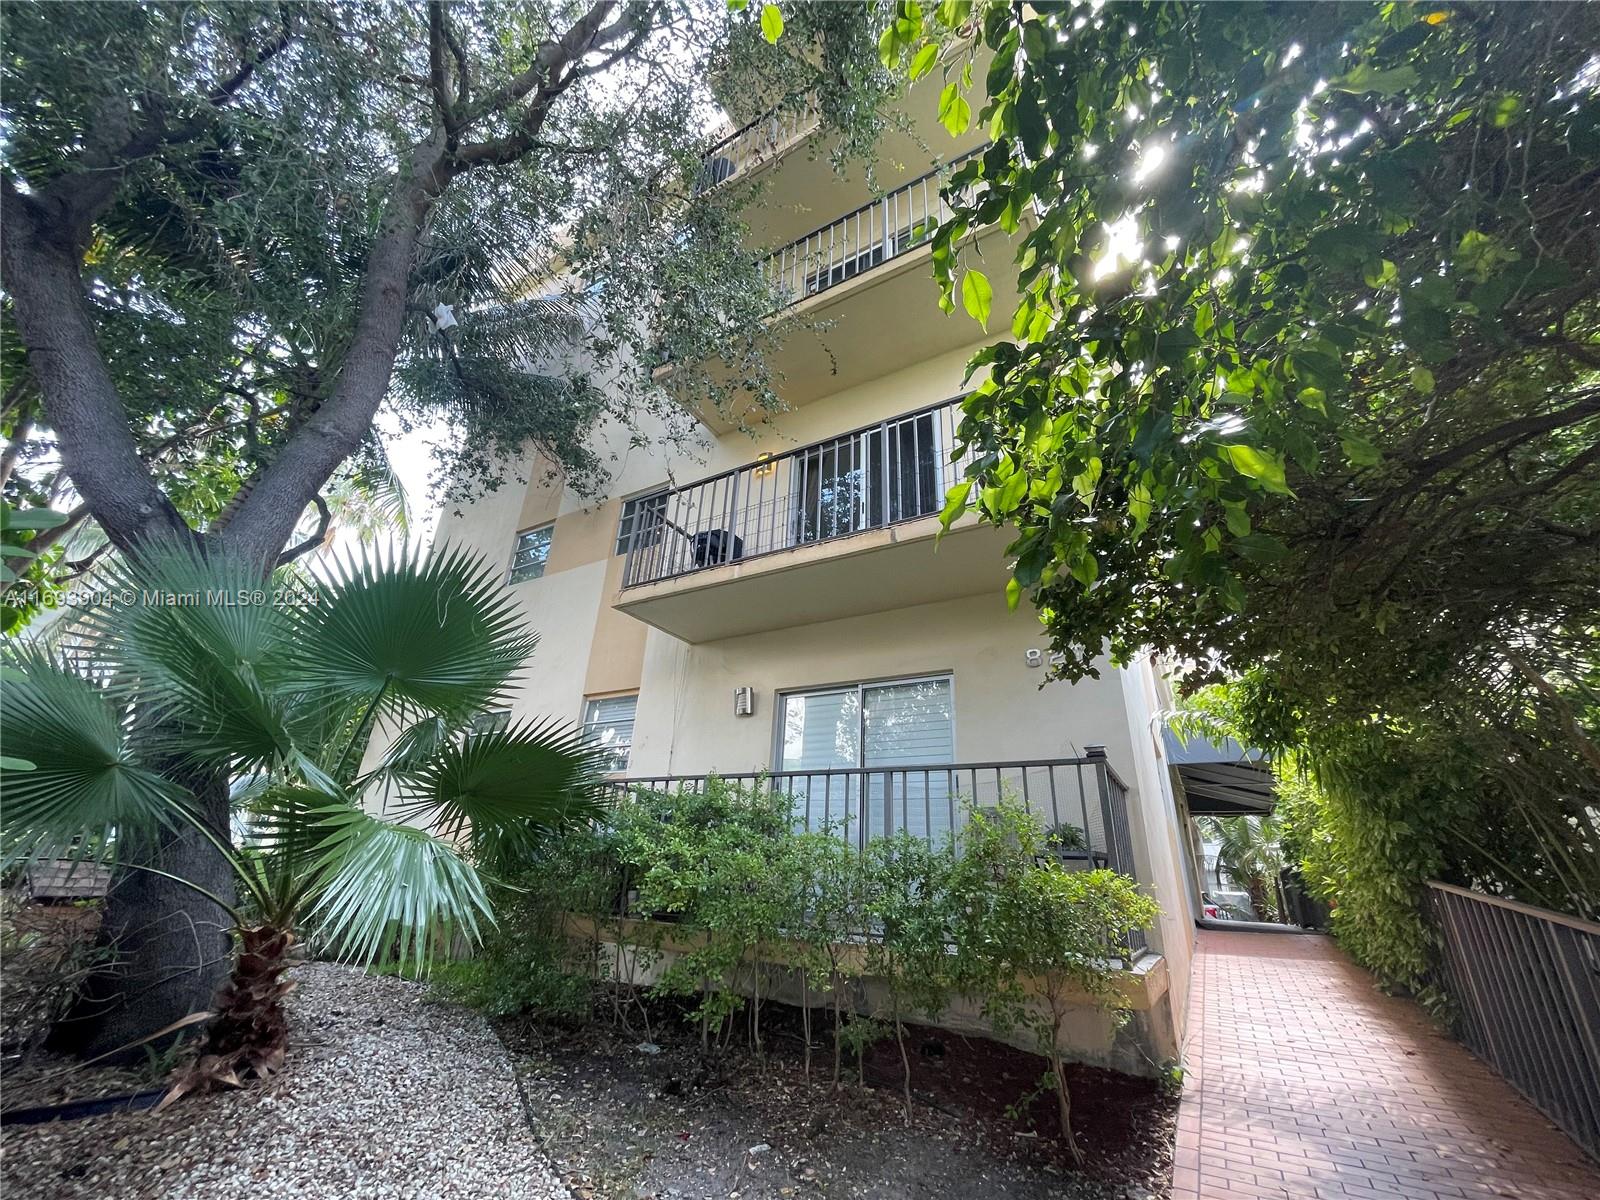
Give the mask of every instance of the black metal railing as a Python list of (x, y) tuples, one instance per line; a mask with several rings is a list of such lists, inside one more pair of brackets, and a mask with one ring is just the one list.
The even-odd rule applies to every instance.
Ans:
[[(1058, 837), (1055, 853), (1067, 867), (1086, 870), (1105, 867), (1137, 879), (1127, 807), (1127, 789), (1103, 755), (1048, 760), (893, 766), (629, 778), (610, 785), (620, 797), (635, 789), (654, 791), (699, 791), (712, 778), (792, 799), (796, 829), (834, 832), (865, 850), (868, 840), (905, 831), (936, 844), (959, 835), (969, 808), (995, 808), (1003, 797), (1016, 800)], [(1140, 953), (1147, 947), (1143, 930), (1130, 937), (1130, 949)]]
[(944, 193), (943, 178), (962, 164), (988, 148), (982, 146), (891, 191), (785, 245), (762, 260), (763, 271), (779, 299), (774, 312), (836, 286), (911, 251), (929, 241), (940, 225), (954, 214)]
[(1460, 1040), (1492, 1066), (1590, 1154), (1600, 1160), (1600, 925), (1559, 913), (1439, 883), (1429, 883), (1429, 901), (1442, 937), (1444, 986), (1456, 1003)]
[(960, 418), (960, 398), (869, 425), (831, 439), (772, 456), (639, 501), (629, 534), (623, 588), (662, 581), (716, 566), (844, 537), (941, 512), (949, 488), (964, 477), (971, 456), (954, 456), (955, 434)]

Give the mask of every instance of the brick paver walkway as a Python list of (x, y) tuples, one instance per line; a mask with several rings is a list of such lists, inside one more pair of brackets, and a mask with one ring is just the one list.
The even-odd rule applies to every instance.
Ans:
[(1522, 1200), (1598, 1200), (1600, 1174), (1571, 1142), (1484, 1065), (1433, 1027), (1419, 1008), (1385, 995), (1324, 936), (1202, 930), (1191, 996), (1173, 1200), (1457, 1200), (1492, 1196)]

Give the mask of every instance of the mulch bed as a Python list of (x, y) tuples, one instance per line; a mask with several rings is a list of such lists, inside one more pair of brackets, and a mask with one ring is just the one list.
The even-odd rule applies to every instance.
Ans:
[(909, 1126), (904, 1118), (899, 1051), (891, 1038), (868, 1050), (865, 1089), (856, 1084), (855, 1064), (847, 1060), (843, 1087), (831, 1087), (831, 1041), (824, 1025), (815, 1030), (812, 1079), (803, 1075), (799, 1012), (773, 1004), (762, 1008), (767, 1052), (760, 1060), (743, 1046), (706, 1054), (695, 1031), (672, 1010), (653, 1006), (648, 1038), (636, 1016), (631, 1031), (603, 1025), (568, 1029), (532, 1017), (501, 1020), (496, 1029), (513, 1053), (532, 1126), (577, 1200), (698, 1200), (703, 1197), (775, 1200), (798, 1197), (940, 1200), (1145, 1200), (1169, 1195), (1177, 1100), (1156, 1082), (1080, 1065), (1068, 1069), (1075, 1122), (1087, 1162), (1077, 1169), (1058, 1134), (1054, 1095), (1039, 1086), (1046, 1060), (992, 1040), (916, 1026), (908, 1029), (914, 1108)]

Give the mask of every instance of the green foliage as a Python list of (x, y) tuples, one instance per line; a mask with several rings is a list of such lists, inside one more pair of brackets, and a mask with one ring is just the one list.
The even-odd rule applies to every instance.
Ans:
[(1594, 817), (1600, 782), (1570, 757), (1572, 730), (1562, 724), (1579, 704), (1581, 680), (1562, 679), (1562, 693), (1574, 698), (1556, 708), (1533, 685), (1501, 680), (1506, 703), (1491, 707), (1492, 696), (1476, 691), (1441, 696), (1412, 710), (1345, 722), (1307, 722), (1282, 708), (1256, 672), (1229, 684), (1200, 690), (1173, 722), (1183, 731), (1233, 737), (1274, 749), (1284, 858), (1297, 864), (1308, 888), (1332, 907), (1333, 929), (1348, 950), (1390, 987), (1417, 995), (1433, 1007), (1443, 1002), (1436, 975), (1436, 934), (1425, 907), (1426, 880), (1477, 888), (1557, 910), (1592, 914), (1600, 900), (1600, 826)]
[[(254, 921), (277, 930), (310, 929), (337, 954), (358, 961), (425, 965), (456, 931), (472, 941), (493, 917), (481, 877), (450, 838), (490, 865), (564, 824), (597, 815), (598, 752), (575, 730), (520, 726), (460, 745), (471, 719), (497, 699), (533, 645), (492, 572), (475, 559), (449, 551), (333, 570), (293, 603), (277, 601), (248, 566), (186, 547), (158, 547), (115, 567), (108, 578), (108, 602), (65, 631), (60, 653), (15, 646), (7, 655), (8, 682), (0, 695), (7, 742), (32, 765), (4, 764), (6, 862), (71, 848), (116, 856), (123, 846), (170, 825), (198, 821), (192, 796), (178, 780), (242, 779), (235, 798), (253, 832), (248, 854), (224, 845)], [(439, 721), (446, 733), (424, 750), (413, 737), (365, 771), (361, 763), (378, 716)], [(363, 800), (371, 790), (398, 789), (403, 819), (380, 817)]]
[(1016, 238), (1019, 303), (1007, 339), (979, 352), (959, 437), (979, 483), (960, 504), (1015, 529), (1015, 582), (1037, 605), (1073, 678), (1089, 672), (1108, 641), (1119, 658), (1154, 645), (1213, 674), (1266, 662), (1288, 688), (1322, 688), (1357, 709), (1396, 685), (1440, 686), (1463, 648), (1508, 631), (1593, 613), (1600, 511), (1600, 318), (1589, 184), (1600, 161), (1600, 87), (1586, 63), (1593, 49), (1592, 14), (1566, 5), (1487, 4), (1432, 20), (1421, 7), (1380, 3), (1259, 7), (1209, 4), (1017, 7), (900, 5), (902, 29), (887, 55), (909, 72), (924, 47), (970, 19), (985, 57), (948, 61), (945, 110), (970, 91), (995, 142), (951, 181), (952, 216), (933, 239), (938, 277), (978, 318), (965, 232), (1034, 208), (1038, 218)]
[(1049, 1059), (1063, 1135), (1075, 1157), (1082, 1157), (1070, 1123), (1070, 1098), (1059, 1044), (1066, 1011), (1084, 997), (1105, 1010), (1118, 1013), (1127, 1006), (1113, 964), (1125, 955), (1128, 935), (1153, 923), (1159, 911), (1132, 879), (1106, 870), (1072, 871), (1042, 854), (1047, 844), (1044, 832), (1026, 811), (1008, 802), (992, 813), (973, 812), (963, 833), (963, 853), (955, 866), (954, 896), (961, 915), (955, 923), (955, 960), (960, 989), (983, 1000), (986, 1015), (1001, 1029), (1022, 1026), (1031, 1032), (1040, 1053)]
[[(1, 68), (8, 183), (33, 196), (93, 164), (114, 189), (81, 236), (82, 300), (141, 458), (185, 520), (206, 531), (335, 397), (353, 346), (378, 248), (404, 206), (405, 167), (450, 125), (448, 172), (409, 267), (399, 317), (391, 411), (405, 426), (444, 420), (456, 428), (437, 449), (440, 487), (459, 500), (503, 484), (532, 445), (583, 490), (601, 487), (608, 474), (585, 437), (605, 417), (685, 438), (693, 426), (675, 400), (651, 381), (650, 365), (669, 354), (705, 399), (733, 394), (702, 361), (722, 364), (757, 401), (777, 404), (765, 360), (770, 291), (743, 243), (742, 190), (696, 187), (726, 97), (793, 106), (810, 100), (851, 157), (873, 143), (893, 81), (876, 59), (876, 8), (805, 2), (734, 13), (720, 0), (620, 6), (501, 0), (436, 6), (393, 4), (335, 8), (256, 1), (165, 5), (15, 3), (6, 10), (7, 53)], [(61, 464), (45, 403), (22, 350), (10, 291), (0, 318), (0, 430), (20, 444), (6, 494), (32, 504), (50, 504)], [(537, 60), (588, 17), (603, 18), (603, 37), (549, 81)], [(388, 503), (376, 493), (346, 519), (365, 524)], [(443, 56), (444, 100), (430, 84), (430, 49)], [(443, 303), (459, 322), (446, 332), (432, 318)], [(525, 116), (543, 118), (524, 143), (517, 140)], [(537, 80), (535, 108), (514, 102)], [(334, 491), (362, 478), (359, 458)], [(374, 433), (361, 455), (382, 457)]]
[(993, 144), (951, 179), (951, 216), (931, 240), (947, 308), (965, 292), (975, 229), (1015, 223), (1017, 306), (1006, 338), (979, 352), (957, 440), (974, 464), (945, 511), (947, 525), (968, 510), (1015, 530), (1010, 601), (1033, 600), (1071, 679), (1090, 673), (1107, 646), (1118, 662), (1151, 648), (1187, 665), (1189, 687), (1242, 676), (1250, 694), (1241, 740), (1297, 759), (1315, 789), (1306, 855), (1322, 854), (1347, 944), (1391, 981), (1414, 987), (1428, 970), (1420, 888), (1430, 872), (1581, 914), (1600, 908), (1600, 628), (1600, 262), (1592, 238), (1600, 127), (1594, 12), (1576, 5), (1487, 3), (1464, 8), (1375, 3), (1258, 6), (1191, 3), (1026, 6), (901, 4), (880, 52), (906, 74), (929, 70), (924, 50), (969, 20), (976, 33), (965, 54), (945, 55), (940, 118), (959, 130), (956, 99), (968, 94)]
[(705, 1042), (726, 1041), (742, 1011), (753, 1046), (761, 1048), (761, 1002), (782, 981), (801, 992), (809, 1051), (812, 997), (825, 1001), (833, 1016), (834, 1083), (847, 1054), (863, 1073), (866, 1048), (892, 1036), (902, 1057), (908, 1110), (912, 1102), (904, 1023), (914, 1017), (936, 1019), (956, 995), (977, 1001), (1002, 1031), (1024, 1025), (1063, 1080), (1057, 1043), (1066, 1009), (1083, 1001), (1114, 1011), (1125, 1005), (1117, 984), (1129, 933), (1154, 921), (1157, 909), (1132, 880), (1108, 871), (1070, 871), (1046, 853), (1053, 840), (1022, 807), (1006, 801), (997, 812), (969, 811), (959, 836), (936, 846), (904, 833), (871, 841), (864, 851), (830, 831), (796, 832), (791, 798), (713, 778), (691, 793), (634, 789), (601, 826), (567, 832), (541, 852), (551, 857), (520, 879), (517, 926), (492, 937), (480, 965), (452, 968), (454, 992), (496, 1012), (556, 1002), (564, 1014), (582, 1007), (557, 979), (565, 973), (595, 974), (597, 945), (577, 949), (566, 923), (571, 913), (591, 917), (616, 951), (597, 973), (613, 985), (613, 1019), (630, 1020), (639, 966), (666, 963), (651, 988), (657, 995), (692, 998)]
[(1277, 883), (1285, 861), (1280, 844), (1280, 821), (1275, 815), (1195, 818), (1203, 835), (1219, 843), (1217, 866), (1222, 875), (1237, 889), (1248, 894), (1257, 919), (1271, 921), (1279, 919)]

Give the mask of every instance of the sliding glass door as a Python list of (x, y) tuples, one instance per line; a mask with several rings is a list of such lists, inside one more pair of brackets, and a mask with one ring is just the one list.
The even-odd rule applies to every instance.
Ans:
[(798, 455), (795, 467), (795, 542), (820, 541), (936, 512), (943, 504), (939, 467), (941, 460), (937, 422), (933, 413), (921, 413), (809, 448)]
[(796, 797), (796, 821), (811, 829), (828, 828), (857, 842), (902, 830), (940, 840), (951, 827), (951, 772), (937, 768), (954, 762), (952, 682), (948, 675), (927, 678), (853, 685), (781, 696), (778, 771), (797, 774), (780, 784)]

